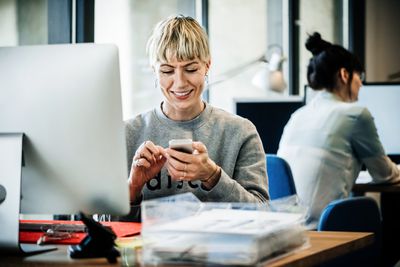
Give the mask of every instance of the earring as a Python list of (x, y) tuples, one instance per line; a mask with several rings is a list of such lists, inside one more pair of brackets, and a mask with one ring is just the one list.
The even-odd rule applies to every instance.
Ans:
[(205, 75), (205, 80), (206, 88), (208, 88), (209, 83), (208, 74)]
[(158, 80), (159, 79), (155, 78), (154, 82), (154, 86), (157, 90), (158, 86)]

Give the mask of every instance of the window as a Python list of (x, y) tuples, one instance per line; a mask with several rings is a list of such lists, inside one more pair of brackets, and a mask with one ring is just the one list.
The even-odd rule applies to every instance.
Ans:
[(137, 114), (157, 106), (161, 101), (161, 92), (155, 88), (155, 82), (153, 73), (149, 65), (146, 53), (146, 44), (153, 28), (156, 23), (170, 15), (177, 14), (181, 14), (196, 17), (196, 0), (148, 0), (144, 1), (140, 0), (123, 0), (119, 1), (97, 0), (95, 3), (95, 43), (114, 43), (119, 47), (120, 59), (121, 80), (124, 109), (124, 118), (130, 118)]
[[(362, 40), (360, 44), (366, 47), (357, 52), (365, 51), (366, 82), (374, 83), (400, 83), (400, 62), (398, 54), (398, 48), (400, 41), (400, 33), (394, 25), (398, 24), (398, 16), (400, 12), (400, 2), (395, 0), (384, 0), (380, 1), (365, 1), (365, 26), (364, 35), (358, 31), (353, 34)], [(353, 29), (356, 31), (359, 29)]]
[(32, 44), (44, 44), (48, 43), (47, 10), (47, 1), (42, 0), (30, 1), (5, 0), (0, 2), (0, 45), (3, 46), (31, 45)]
[[(285, 54), (285, 31), (283, 27), (284, 7), (288, 0), (253, 0), (249, 1), (231, 0), (206, 1), (194, 0), (143, 1), (137, 0), (112, 2), (104, 0), (97, 0), (95, 4), (95, 43), (111, 42), (117, 44), (120, 50), (121, 79), (123, 91), (124, 117), (128, 118), (146, 110), (150, 109), (159, 104), (162, 98), (161, 93), (154, 86), (154, 76), (149, 66), (145, 48), (147, 40), (154, 25), (159, 21), (172, 14), (182, 14), (200, 18), (201, 9), (207, 10), (208, 21), (204, 21), (203, 25), (208, 23), (212, 60), (211, 71), (209, 79), (210, 83), (209, 100), (212, 104), (233, 112), (233, 98), (244, 96), (267, 96), (268, 92), (251, 84), (251, 78), (261, 68), (263, 64), (255, 64), (235, 77), (212, 87), (212, 82), (225, 72), (267, 54), (269, 48), (274, 47)], [(283, 64), (286, 77), (288, 81), (288, 60)]]
[[(309, 0), (305, 1), (283, 0), (253, 0), (249, 1), (233, 0), (167, 0), (163, 1), (153, 0), (144, 1), (138, 0), (124, 0), (118, 1), (96, 0), (95, 5), (94, 41), (98, 43), (114, 43), (119, 47), (120, 53), (121, 79), (123, 91), (124, 117), (128, 118), (158, 105), (162, 98), (161, 93), (154, 87), (154, 76), (149, 66), (145, 48), (147, 40), (154, 25), (160, 20), (172, 14), (182, 14), (200, 18), (201, 9), (205, 10), (208, 18), (203, 24), (208, 24), (212, 58), (212, 63), (209, 81), (209, 103), (234, 113), (234, 98), (270, 98), (278, 95), (265, 88), (261, 88), (252, 81), (258, 72), (267, 66), (261, 62), (240, 70), (237, 75), (218, 84), (212, 85), (223, 74), (230, 70), (239, 68), (264, 55), (269, 59), (274, 49), (280, 51), (286, 59), (282, 64), (282, 70), (287, 86), (285, 91), (278, 96), (303, 93), (302, 89), (306, 83), (306, 68), (310, 54), (303, 46), (308, 34), (318, 30), (328, 40), (345, 45), (343, 30), (348, 26), (343, 24), (342, 1), (326, 0)], [(72, 5), (80, 6), (82, 0), (55, 0), (51, 1), (41, 0), (5, 0), (0, 2), (0, 45), (14, 45), (37, 44), (71, 42), (71, 15)]]
[(299, 53), (299, 59), (298, 86), (300, 94), (304, 94), (304, 89), (308, 82), (306, 78), (308, 62), (312, 55), (305, 47), (305, 43), (309, 35), (316, 31), (320, 33), (323, 39), (336, 44), (341, 44), (346, 48), (343, 23), (343, 8), (341, 1), (331, 0), (299, 0), (299, 18), (296, 22), (296, 27), (298, 27), (299, 37), (298, 41), (296, 42)]
[[(233, 113), (235, 112), (234, 99), (239, 98), (269, 98), (277, 96), (288, 95), (290, 89), (288, 67), (288, 14), (287, 9), (288, 1), (274, 0), (254, 0), (250, 1), (230, 0), (220, 0), (218, 1), (209, 1), (209, 33), (212, 56), (212, 61), (210, 81), (210, 103)], [(283, 63), (283, 72), (287, 87), (282, 93), (275, 93), (270, 90), (265, 79), (261, 77), (261, 83), (256, 81), (256, 77), (269, 74), (264, 70), (269, 68), (265, 63), (253, 61), (264, 55), (268, 61), (274, 51), (287, 58)], [(213, 85), (213, 82), (218, 81), (225, 73), (236, 69), (236, 75), (222, 78), (223, 82)]]

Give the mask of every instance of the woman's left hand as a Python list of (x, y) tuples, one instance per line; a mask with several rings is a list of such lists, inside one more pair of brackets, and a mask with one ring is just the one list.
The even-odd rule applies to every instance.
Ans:
[(206, 146), (201, 142), (193, 142), (193, 148), (194, 150), (192, 154), (187, 153), (178, 151), (170, 148), (165, 149), (167, 156), (167, 161), (166, 166), (169, 173), (173, 180), (181, 181), (187, 181), (200, 180), (205, 181), (214, 175), (215, 175), (219, 168), (215, 162), (211, 159), (209, 157)]

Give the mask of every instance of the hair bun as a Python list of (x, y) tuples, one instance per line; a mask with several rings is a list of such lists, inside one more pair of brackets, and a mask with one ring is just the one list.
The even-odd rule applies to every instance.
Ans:
[(309, 36), (307, 40), (305, 45), (308, 51), (309, 50), (313, 55), (314, 56), (319, 54), (323, 51), (330, 47), (332, 44), (322, 39), (320, 34), (318, 32), (314, 32), (313, 34)]

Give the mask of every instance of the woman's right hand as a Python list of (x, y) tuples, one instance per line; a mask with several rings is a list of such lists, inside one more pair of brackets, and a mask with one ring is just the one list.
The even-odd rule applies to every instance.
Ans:
[(160, 172), (166, 161), (165, 152), (163, 147), (155, 145), (152, 141), (146, 141), (142, 143), (136, 151), (132, 162), (129, 180), (130, 193), (130, 197), (131, 203), (138, 199), (143, 188), (146, 183), (153, 178)]

